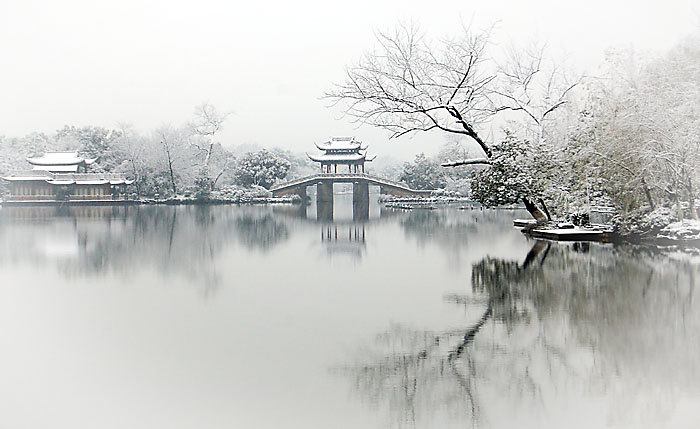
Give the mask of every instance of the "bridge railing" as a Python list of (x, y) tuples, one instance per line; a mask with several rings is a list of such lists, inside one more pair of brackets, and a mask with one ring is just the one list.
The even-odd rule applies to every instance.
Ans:
[(323, 175), (317, 174), (300, 178), (296, 179), (283, 183), (271, 186), (270, 190), (272, 191), (288, 187), (292, 187), (298, 185), (307, 181), (313, 180)]

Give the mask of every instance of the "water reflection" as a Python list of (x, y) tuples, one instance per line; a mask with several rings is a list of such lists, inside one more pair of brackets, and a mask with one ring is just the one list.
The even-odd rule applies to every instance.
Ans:
[(287, 226), (283, 223), (276, 220), (273, 215), (268, 212), (263, 215), (258, 215), (246, 214), (237, 218), (235, 222), (240, 241), (247, 247), (251, 249), (256, 249), (267, 250), (289, 238), (289, 232)]
[[(339, 194), (332, 223), (317, 220), (312, 206), (238, 207), (234, 206), (13, 208), (0, 210), (0, 267), (3, 271), (0, 304), (5, 328), (1, 334), (0, 376), (8, 385), (0, 403), (6, 403), (0, 423), (24, 421), (35, 403), (68, 411), (35, 417), (45, 426), (72, 427), (69, 423), (97, 408), (88, 421), (97, 427), (104, 417), (129, 408), (129, 415), (111, 427), (180, 427), (283, 427), (296, 415), (303, 427), (684, 427), (682, 423), (698, 420), (700, 332), (700, 312), (694, 294), (700, 260), (682, 254), (596, 244), (529, 241), (511, 227), (513, 219), (524, 214), (507, 211), (413, 210), (371, 209), (369, 220), (353, 221), (351, 198)], [(92, 398), (104, 398), (99, 408), (83, 406)], [(341, 376), (328, 376), (328, 368), (341, 368)], [(30, 396), (15, 395), (29, 383)], [(68, 395), (62, 392), (68, 386), (79, 386)], [(347, 400), (348, 389), (360, 400)]]
[(235, 210), (223, 207), (197, 206), (165, 207), (146, 206), (134, 207), (95, 207), (64, 207), (56, 208), (30, 207), (4, 208), (0, 214), (0, 229), (2, 236), (2, 247), (0, 251), (0, 264), (37, 264), (56, 267), (66, 276), (80, 276), (102, 274), (107, 272), (126, 273), (155, 267), (162, 276), (186, 278), (209, 294), (220, 285), (222, 268), (216, 260), (232, 242), (238, 242), (247, 248), (267, 251), (289, 238), (289, 231), (284, 223), (276, 219), (268, 208), (252, 207)]
[(361, 224), (346, 224), (342, 225), (332, 224), (321, 227), (321, 241), (324, 249), (328, 256), (343, 255), (348, 255), (355, 259), (361, 259), (366, 248), (366, 235), (365, 226)]
[[(424, 427), (469, 425), (475, 427), (506, 427), (516, 421), (524, 427), (561, 427), (586, 426), (656, 427), (667, 422), (699, 417), (675, 406), (700, 399), (700, 362), (695, 358), (700, 350), (700, 313), (693, 298), (699, 263), (678, 255), (652, 255), (637, 248), (582, 243), (564, 244), (536, 241), (520, 261), (488, 256), (472, 265), (471, 293), (445, 295), (445, 302), (467, 311), (469, 317), (461, 328), (447, 327), (442, 331), (413, 329), (401, 325), (393, 326), (365, 346), (360, 360), (343, 370), (353, 379), (356, 391), (373, 406), (387, 407), (395, 427)], [(452, 228), (441, 228), (445, 218), (430, 211), (406, 218), (402, 225), (412, 225), (408, 230), (426, 237), (448, 237)]]

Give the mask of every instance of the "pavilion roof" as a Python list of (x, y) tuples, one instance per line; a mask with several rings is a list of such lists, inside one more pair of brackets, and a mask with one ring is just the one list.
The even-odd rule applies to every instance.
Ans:
[(366, 161), (366, 154), (362, 153), (326, 153), (319, 155), (309, 155), (307, 152), (307, 156), (313, 161), (320, 162), (339, 163), (356, 162)]
[(335, 151), (354, 151), (363, 150), (367, 149), (367, 146), (362, 146), (362, 142), (358, 141), (353, 137), (331, 137), (328, 141), (318, 144), (317, 142), (315, 145), (319, 150), (328, 151), (330, 150)]
[(97, 158), (86, 158), (79, 156), (77, 152), (73, 151), (69, 152), (48, 152), (39, 157), (31, 157), (26, 159), (30, 164), (34, 165), (36, 169), (52, 171), (75, 171), (79, 165), (89, 165), (95, 162)]

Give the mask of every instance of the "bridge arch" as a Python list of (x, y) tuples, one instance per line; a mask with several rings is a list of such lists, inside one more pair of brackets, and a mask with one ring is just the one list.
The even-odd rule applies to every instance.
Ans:
[(341, 173), (337, 174), (318, 174), (304, 177), (280, 184), (274, 186), (270, 189), (275, 197), (297, 194), (301, 196), (306, 196), (306, 187), (321, 184), (325, 188), (329, 185), (332, 192), (332, 184), (337, 183), (346, 183), (374, 185), (379, 185), (382, 194), (401, 196), (426, 197), (431, 196), (431, 191), (427, 190), (419, 190), (413, 189), (402, 183), (364, 173)]

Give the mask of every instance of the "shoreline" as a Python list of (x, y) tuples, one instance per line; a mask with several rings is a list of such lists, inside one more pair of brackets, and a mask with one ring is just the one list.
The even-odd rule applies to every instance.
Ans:
[(159, 199), (109, 200), (82, 200), (62, 201), (50, 200), (4, 201), (0, 202), (0, 206), (5, 207), (67, 207), (74, 206), (78, 207), (83, 206), (122, 206), (145, 205), (225, 205), (229, 204), (234, 205), (292, 204), (300, 204), (301, 202), (298, 198), (290, 197), (254, 197), (252, 198), (228, 199), (205, 199), (183, 198)]

